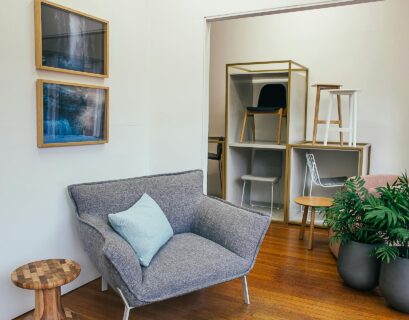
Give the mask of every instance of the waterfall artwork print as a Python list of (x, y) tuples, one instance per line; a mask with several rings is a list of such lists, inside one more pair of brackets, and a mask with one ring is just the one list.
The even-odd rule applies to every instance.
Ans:
[(106, 87), (77, 84), (38, 79), (37, 82), (37, 125), (38, 135), (37, 137), (38, 147), (51, 147), (108, 143), (108, 107), (109, 89)]
[(36, 65), (38, 69), (85, 75), (99, 77), (108, 77), (108, 21), (71, 9), (56, 4), (45, 0), (35, 0), (35, 20), (36, 42)]

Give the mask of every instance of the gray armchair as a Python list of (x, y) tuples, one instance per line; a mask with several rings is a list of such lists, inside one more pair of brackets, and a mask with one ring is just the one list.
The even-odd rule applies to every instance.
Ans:
[[(203, 195), (203, 176), (200, 170), (180, 173), (74, 185), (68, 187), (70, 196), (74, 203), (78, 217), (79, 233), (86, 251), (101, 274), (104, 288), (106, 282), (119, 293), (125, 304), (124, 319), (128, 319), (129, 312), (132, 308), (173, 297), (234, 279), (242, 277), (245, 302), (249, 304), (246, 276), (253, 266), (259, 249), (272, 217), (237, 207), (223, 201)], [(109, 225), (107, 215), (129, 209), (144, 193), (148, 193), (160, 206), (169, 220), (175, 234), (158, 252), (147, 268), (140, 266), (137, 256), (129, 244), (118, 235)]]

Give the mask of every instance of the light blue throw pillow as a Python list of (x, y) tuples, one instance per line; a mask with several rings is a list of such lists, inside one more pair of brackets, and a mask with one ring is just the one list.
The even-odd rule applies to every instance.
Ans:
[(146, 192), (132, 207), (127, 210), (113, 214), (108, 215), (109, 221), (114, 230), (120, 234), (132, 247), (138, 256), (140, 264), (147, 267), (154, 256), (159, 250), (173, 235), (173, 230), (167, 218), (159, 206)]

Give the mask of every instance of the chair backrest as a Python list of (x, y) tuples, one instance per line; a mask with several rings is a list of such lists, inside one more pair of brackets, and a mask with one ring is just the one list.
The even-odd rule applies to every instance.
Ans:
[(195, 218), (196, 211), (196, 207), (203, 197), (203, 174), (201, 170), (190, 171), (172, 174), (167, 174), (126, 179), (72, 185), (68, 187), (69, 193), (74, 203), (78, 215), (87, 214), (103, 219), (106, 223), (108, 214), (120, 212), (129, 209), (145, 193), (151, 196), (159, 205), (168, 219), (175, 233), (189, 232)]
[(286, 108), (287, 104), (287, 96), (286, 87), (282, 84), (266, 84), (261, 89), (258, 102), (257, 107), (269, 108), (273, 109)]
[(310, 153), (307, 153), (306, 156), (307, 165), (311, 180), (317, 185), (321, 185), (321, 183), (318, 170), (315, 159), (314, 155)]

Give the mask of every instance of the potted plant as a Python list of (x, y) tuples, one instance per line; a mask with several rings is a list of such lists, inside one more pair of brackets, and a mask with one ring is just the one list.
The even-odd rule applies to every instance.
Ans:
[(363, 290), (370, 290), (377, 287), (379, 279), (380, 263), (375, 256), (369, 255), (382, 240), (378, 229), (371, 223), (364, 220), (369, 202), (373, 203), (374, 196), (370, 195), (368, 191), (364, 186), (366, 182), (360, 177), (355, 177), (347, 180), (344, 188), (335, 194), (333, 204), (324, 214), (324, 224), (331, 229), (333, 234), (330, 238), (330, 244), (340, 243), (340, 247), (337, 265), (338, 271), (341, 277), (347, 285), (356, 289)]
[(370, 206), (364, 220), (369, 223), (375, 226), (381, 231), (383, 240), (381, 244), (377, 245), (374, 251), (375, 254), (382, 263), (379, 282), (381, 291), (387, 303), (394, 308), (404, 312), (409, 313), (409, 186), (407, 174), (403, 174), (394, 184), (378, 188), (377, 189), (379, 197), (370, 199)]

